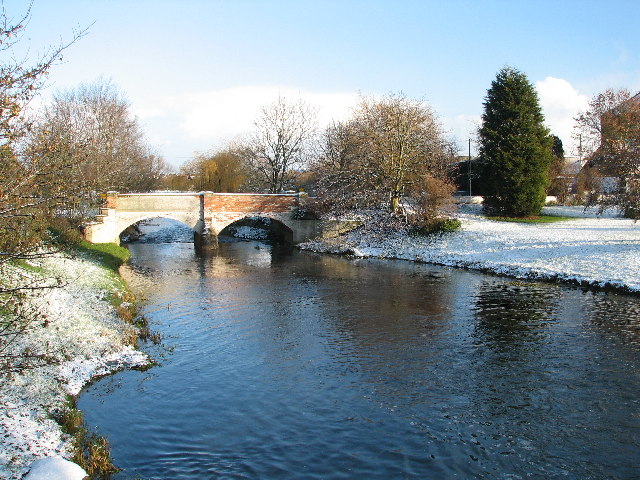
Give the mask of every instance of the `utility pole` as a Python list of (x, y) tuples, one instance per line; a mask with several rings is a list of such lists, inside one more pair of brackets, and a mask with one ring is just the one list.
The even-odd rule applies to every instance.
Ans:
[(471, 139), (469, 139), (468, 142), (468, 176), (469, 192), (469, 196), (472, 196), (471, 183), (472, 183), (471, 178)]
[(578, 157), (578, 161), (581, 168), (583, 166), (582, 157), (582, 136), (580, 133), (579, 138)]

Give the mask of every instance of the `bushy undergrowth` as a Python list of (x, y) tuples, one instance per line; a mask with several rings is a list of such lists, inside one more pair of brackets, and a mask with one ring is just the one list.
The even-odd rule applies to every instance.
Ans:
[(108, 479), (113, 474), (120, 470), (112, 463), (110, 448), (107, 439), (96, 433), (89, 431), (85, 424), (82, 412), (76, 408), (74, 399), (69, 398), (68, 403), (61, 411), (54, 415), (54, 419), (58, 422), (64, 432), (73, 437), (73, 444), (74, 452), (71, 460), (83, 468), (91, 480)]
[(461, 228), (461, 221), (455, 218), (441, 218), (427, 224), (412, 227), (410, 231), (411, 234), (424, 236), (442, 233), (449, 233), (457, 231)]
[(64, 217), (53, 217), (49, 219), (47, 229), (47, 236), (42, 240), (61, 250), (72, 249), (77, 245), (82, 242), (83, 238), (77, 226)]

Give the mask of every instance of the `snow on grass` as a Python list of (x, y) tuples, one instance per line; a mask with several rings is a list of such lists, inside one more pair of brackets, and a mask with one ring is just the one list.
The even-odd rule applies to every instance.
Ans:
[(0, 478), (19, 479), (27, 472), (31, 463), (38, 458), (56, 456), (69, 458), (71, 454), (71, 438), (60, 430), (59, 426), (52, 418), (52, 413), (65, 407), (68, 395), (77, 395), (83, 386), (93, 378), (127, 367), (144, 365), (149, 362), (146, 355), (133, 349), (126, 341), (136, 334), (131, 325), (126, 324), (117, 317), (109, 299), (114, 294), (121, 294), (123, 286), (118, 276), (104, 268), (87, 261), (56, 256), (42, 259), (38, 264), (47, 274), (62, 277), (64, 286), (38, 293), (31, 300), (46, 320), (30, 326), (27, 332), (11, 346), (15, 352), (28, 348), (33, 353), (46, 353), (55, 361), (49, 365), (31, 369), (19, 374), (0, 375)]
[(581, 217), (551, 224), (532, 224), (492, 221), (482, 217), (477, 209), (464, 209), (459, 215), (462, 225), (461, 230), (453, 233), (421, 237), (398, 234), (371, 240), (356, 230), (340, 238), (307, 242), (302, 248), (325, 252), (346, 253), (359, 256), (404, 259), (479, 270), (520, 278), (548, 279), (590, 284), (594, 286), (608, 286), (640, 292), (640, 223), (612, 216), (598, 218), (591, 212), (584, 212), (583, 207), (562, 207), (558, 212), (565, 216)]

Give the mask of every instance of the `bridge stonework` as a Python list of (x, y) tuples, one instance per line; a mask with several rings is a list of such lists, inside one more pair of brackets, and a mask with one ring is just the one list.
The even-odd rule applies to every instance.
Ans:
[(286, 239), (294, 244), (316, 237), (320, 232), (320, 221), (301, 218), (300, 211), (305, 208), (309, 200), (306, 194), (236, 194), (205, 192), (125, 194), (109, 192), (96, 221), (86, 224), (84, 230), (85, 239), (93, 243), (119, 243), (119, 234), (129, 226), (145, 219), (158, 217), (171, 219), (184, 223), (194, 230), (194, 242), (198, 248), (216, 248), (218, 234), (229, 225), (246, 217), (265, 217), (280, 223)]

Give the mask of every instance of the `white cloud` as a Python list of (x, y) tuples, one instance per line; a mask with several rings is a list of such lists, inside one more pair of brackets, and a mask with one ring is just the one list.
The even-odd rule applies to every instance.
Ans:
[[(225, 89), (194, 92), (134, 102), (133, 109), (143, 123), (148, 139), (160, 149), (160, 153), (171, 163), (178, 165), (191, 158), (194, 152), (222, 148), (230, 141), (252, 131), (254, 121), (258, 116), (261, 107), (272, 103), (280, 96), (290, 99), (302, 99), (318, 109), (318, 122), (321, 129), (332, 120), (343, 120), (349, 117), (358, 100), (358, 93), (307, 91), (291, 87), (261, 86), (241, 86)], [(564, 79), (548, 77), (535, 83), (547, 124), (553, 134), (557, 135), (562, 139), (566, 154), (573, 154), (571, 135), (576, 114), (587, 107), (588, 99)], [(468, 138), (472, 138), (472, 154), (476, 154), (475, 133), (480, 123), (480, 115), (462, 114), (443, 118), (444, 127), (451, 132), (458, 142), (461, 154), (467, 154)]]
[(258, 117), (261, 107), (273, 103), (279, 96), (289, 99), (301, 99), (318, 109), (318, 121), (321, 126), (327, 124), (333, 119), (345, 118), (356, 99), (355, 95), (341, 93), (301, 91), (293, 88), (285, 88), (258, 86), (245, 86), (222, 90), (189, 94), (179, 99), (184, 116), (184, 120), (181, 125), (185, 132), (194, 138), (211, 137), (232, 137), (252, 130), (254, 120)]
[(170, 96), (134, 105), (134, 111), (145, 125), (147, 136), (151, 139), (162, 139), (164, 154), (171, 163), (178, 164), (191, 157), (195, 151), (202, 151), (222, 147), (227, 142), (252, 130), (254, 121), (258, 116), (261, 107), (272, 103), (280, 96), (290, 99), (302, 99), (318, 110), (317, 118), (320, 128), (326, 125), (332, 120), (339, 120), (347, 118), (358, 97), (354, 94), (335, 92), (321, 92), (303, 91), (298, 89), (266, 86), (243, 86), (227, 89), (186, 93), (178, 96)]
[(574, 124), (574, 119), (579, 111), (586, 109), (589, 101), (588, 97), (580, 93), (566, 80), (552, 77), (546, 77), (545, 79), (534, 83), (539, 96), (541, 106), (546, 119), (546, 123), (552, 134), (557, 135), (562, 140), (566, 156), (574, 153), (575, 146), (571, 136)]

